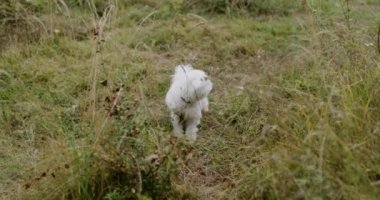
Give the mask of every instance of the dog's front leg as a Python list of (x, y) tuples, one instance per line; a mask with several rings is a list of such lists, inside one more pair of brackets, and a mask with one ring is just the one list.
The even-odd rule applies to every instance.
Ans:
[(209, 105), (208, 98), (206, 97), (204, 98), (200, 101), (201, 107), (202, 112), (205, 113), (209, 111)]
[(195, 141), (197, 137), (198, 127), (197, 127), (199, 124), (200, 120), (198, 119), (191, 119), (186, 122), (186, 127), (185, 134), (186, 132), (186, 137), (192, 141)]
[(174, 134), (178, 137), (182, 137), (184, 133), (184, 129), (181, 121), (180, 116), (179, 116), (173, 112), (171, 112), (171, 116), (173, 128)]

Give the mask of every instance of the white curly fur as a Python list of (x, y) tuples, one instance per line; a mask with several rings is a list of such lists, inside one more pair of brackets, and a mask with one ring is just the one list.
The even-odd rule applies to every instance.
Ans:
[(212, 89), (213, 84), (204, 71), (195, 69), (190, 65), (180, 65), (176, 67), (175, 72), (172, 78), (172, 83), (170, 88), (166, 95), (166, 103), (171, 113), (171, 117), (175, 135), (180, 137), (185, 136), (189, 138), (190, 140), (195, 141), (197, 137), (198, 128), (196, 127), (200, 124), (200, 120), (202, 116), (202, 112), (208, 112), (208, 95)]

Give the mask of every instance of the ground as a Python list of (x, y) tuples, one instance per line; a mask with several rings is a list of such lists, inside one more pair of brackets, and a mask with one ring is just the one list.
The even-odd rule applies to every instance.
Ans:
[[(307, 0), (295, 3), (287, 0), (257, 1), (198, 1), (168, 0), (158, 3), (154, 1), (84, 1), (66, 0), (45, 4), (41, 0), (21, 1), (7, 0), (0, 4), (0, 19), (4, 30), (0, 35), (0, 109), (0, 195), (1, 199), (376, 199), (380, 194), (380, 63), (378, 51), (379, 2), (372, 0), (323, 1)], [(210, 95), (210, 111), (202, 120), (198, 139), (194, 144), (174, 137), (164, 99), (175, 65), (190, 63), (208, 73), (215, 86)]]

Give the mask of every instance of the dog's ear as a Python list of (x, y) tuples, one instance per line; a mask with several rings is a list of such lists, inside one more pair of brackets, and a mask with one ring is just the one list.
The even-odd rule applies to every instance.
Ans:
[(175, 71), (176, 74), (180, 74), (185, 73), (185, 74), (193, 70), (194, 70), (192, 66), (193, 65), (188, 64), (186, 65), (178, 65), (175, 70)]
[(193, 66), (190, 64), (185, 65), (186, 68), (191, 71), (192, 70), (194, 70)]

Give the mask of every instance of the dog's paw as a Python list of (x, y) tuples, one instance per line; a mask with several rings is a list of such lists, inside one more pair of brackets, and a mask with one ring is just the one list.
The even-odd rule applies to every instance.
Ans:
[(197, 138), (197, 134), (186, 134), (186, 137), (190, 143), (194, 143), (195, 142)]
[(184, 131), (181, 129), (174, 129), (173, 131), (175, 136), (178, 137), (183, 137), (184, 135)]

